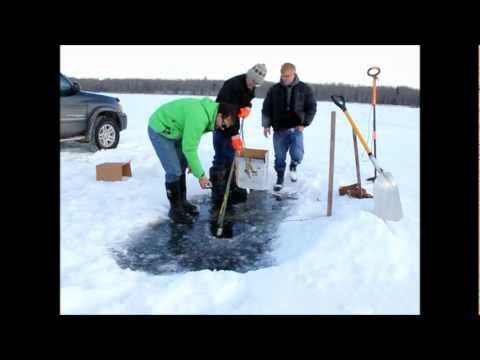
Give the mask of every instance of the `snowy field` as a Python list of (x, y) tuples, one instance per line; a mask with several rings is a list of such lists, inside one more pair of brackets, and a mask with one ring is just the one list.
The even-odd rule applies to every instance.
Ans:
[[(319, 102), (314, 122), (305, 131), (305, 157), (298, 169), (301, 190), (299, 199), (288, 202), (289, 206), (269, 230), (270, 241), (263, 265), (245, 271), (174, 268), (157, 273), (120, 265), (117, 254), (143, 240), (133, 235), (166, 220), (169, 206), (164, 187), (164, 172), (147, 136), (148, 117), (157, 107), (180, 96), (127, 94), (109, 95), (119, 97), (128, 117), (128, 128), (122, 132), (119, 147), (114, 150), (90, 153), (79, 143), (61, 143), (61, 275), (61, 314), (419, 314), (419, 295), (419, 109), (396, 106), (377, 106), (378, 159), (383, 168), (392, 173), (399, 185), (404, 215), (402, 221), (386, 223), (373, 214), (373, 199), (359, 200), (338, 196), (338, 187), (356, 182), (351, 128), (343, 114), (333, 103)], [(245, 139), (248, 147), (270, 150), (270, 183), (274, 183), (272, 138), (265, 139), (261, 127), (261, 99), (255, 99), (251, 114), (245, 123)], [(123, 182), (96, 182), (95, 165), (113, 161), (131, 161), (133, 177)], [(330, 127), (330, 111), (337, 111), (333, 215), (326, 218)], [(372, 112), (370, 104), (347, 104), (349, 111), (367, 138), (372, 126)], [(213, 156), (212, 133), (203, 136), (198, 155), (207, 174)], [(205, 200), (199, 206), (206, 207), (205, 199), (210, 191), (201, 189), (195, 177), (188, 175), (188, 197)], [(373, 175), (373, 168), (359, 142), (362, 181)], [(223, 242), (236, 249), (242, 249), (242, 237), (208, 240)], [(154, 258), (161, 255), (161, 245), (137, 256)], [(370, 193), (373, 185), (361, 183)]]

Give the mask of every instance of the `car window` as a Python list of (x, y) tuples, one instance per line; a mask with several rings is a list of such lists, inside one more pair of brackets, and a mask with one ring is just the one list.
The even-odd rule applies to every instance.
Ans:
[(70, 90), (71, 90), (71, 86), (70, 84), (64, 77), (60, 76), (60, 93), (61, 95), (65, 95), (69, 94)]

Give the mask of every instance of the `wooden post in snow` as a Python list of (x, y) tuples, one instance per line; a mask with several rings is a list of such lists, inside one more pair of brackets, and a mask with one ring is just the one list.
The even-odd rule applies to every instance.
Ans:
[(332, 214), (333, 179), (334, 165), (335, 138), (336, 111), (331, 111), (331, 125), (330, 148), (329, 171), (328, 193), (327, 212), (327, 216), (331, 216)]
[(360, 195), (362, 195), (362, 191), (361, 182), (360, 172), (359, 157), (358, 152), (357, 137), (354, 131), (352, 129), (353, 139), (354, 151), (356, 167), (357, 182), (360, 193)]

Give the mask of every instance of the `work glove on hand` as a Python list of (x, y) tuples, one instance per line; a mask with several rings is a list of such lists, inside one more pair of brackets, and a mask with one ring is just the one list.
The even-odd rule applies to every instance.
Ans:
[(251, 109), (250, 107), (242, 107), (239, 112), (238, 115), (241, 118), (247, 118), (249, 116)]
[(233, 149), (241, 155), (243, 154), (244, 149), (242, 141), (239, 135), (236, 135), (231, 138), (231, 142)]

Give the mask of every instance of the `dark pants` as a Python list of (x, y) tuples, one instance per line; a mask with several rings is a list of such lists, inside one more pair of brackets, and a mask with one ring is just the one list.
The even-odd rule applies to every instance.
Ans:
[(289, 150), (291, 160), (298, 164), (302, 161), (304, 153), (303, 137), (303, 133), (294, 128), (288, 130), (287, 129), (274, 131), (273, 139), (275, 156), (275, 169), (277, 172), (284, 172), (286, 167), (286, 155)]
[(148, 127), (148, 134), (154, 149), (165, 171), (165, 182), (168, 183), (176, 182), (185, 172), (188, 166), (188, 163), (182, 151), (181, 143), (181, 139), (173, 140), (167, 138), (157, 133), (150, 127)]
[(223, 132), (219, 130), (213, 130), (213, 143), (215, 154), (214, 152), (213, 167), (229, 167), (232, 163), (234, 159), (235, 152), (232, 146), (231, 142), (231, 138), (224, 136)]

